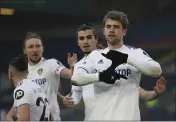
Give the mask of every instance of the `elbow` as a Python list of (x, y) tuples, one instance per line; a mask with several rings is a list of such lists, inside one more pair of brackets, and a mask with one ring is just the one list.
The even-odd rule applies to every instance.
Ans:
[[(162, 72), (162, 70), (160, 64), (156, 62), (156, 63), (153, 64), (149, 66), (145, 69), (146, 73), (146, 75), (147, 75), (158, 78), (158, 76), (159, 78)], [(147, 71), (147, 69), (148, 69), (148, 70)]]
[(157, 65), (159, 66), (152, 67), (152, 76), (156, 77), (160, 77), (161, 73), (162, 75), (162, 70), (159, 64)]

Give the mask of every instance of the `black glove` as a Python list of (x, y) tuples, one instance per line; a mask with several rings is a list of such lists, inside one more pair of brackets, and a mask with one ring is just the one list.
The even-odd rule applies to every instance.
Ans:
[(128, 78), (122, 75), (118, 74), (112, 66), (112, 64), (107, 70), (103, 70), (105, 71), (99, 73), (99, 80), (108, 84), (114, 84), (116, 80), (121, 78), (126, 79)]
[(104, 54), (102, 53), (103, 56), (111, 60), (112, 62), (111, 66), (106, 70), (102, 72), (100, 72), (99, 76), (99, 80), (108, 84), (114, 84), (116, 80), (122, 78), (126, 79), (128, 78), (124, 76), (119, 74), (116, 71), (115, 73), (115, 68), (121, 64), (123, 63), (127, 63), (127, 61), (128, 55), (117, 51), (111, 50), (106, 54)]
[(127, 63), (128, 55), (129, 54), (125, 54), (118, 51), (110, 50), (107, 54), (103, 54), (102, 52), (102, 55), (108, 59), (110, 59), (112, 62), (112, 67), (115, 68), (121, 64), (126, 63)]

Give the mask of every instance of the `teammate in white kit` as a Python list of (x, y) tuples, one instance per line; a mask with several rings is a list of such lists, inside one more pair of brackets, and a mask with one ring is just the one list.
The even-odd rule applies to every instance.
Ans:
[(89, 97), (91, 97), (88, 102), (92, 108), (90, 112), (89, 110), (89, 115), (86, 116), (86, 120), (140, 120), (139, 103), (138, 105), (139, 95), (139, 84), (142, 73), (149, 76), (158, 77), (161, 75), (162, 71), (160, 65), (151, 58), (146, 52), (139, 48), (137, 49), (127, 46), (123, 45), (123, 36), (125, 36), (127, 31), (128, 20), (126, 15), (122, 12), (116, 11), (109, 11), (107, 15), (104, 18), (104, 34), (108, 43), (108, 48), (101, 50), (96, 50), (91, 52), (85, 59), (81, 65), (74, 65), (74, 72), (72, 78), (73, 83), (77, 85), (81, 85), (81, 86), (94, 83), (91, 87), (91, 91), (89, 87)]
[[(95, 31), (95, 30), (92, 26), (88, 24), (83, 24), (85, 25), (81, 25), (77, 32), (77, 34), (78, 44), (81, 49), (85, 55), (84, 58), (79, 61), (76, 65), (81, 65), (85, 62), (84, 61), (88, 55), (90, 53), (94, 50), (96, 50), (97, 41), (97, 37)], [(91, 96), (90, 91), (91, 93), (91, 87), (94, 85), (92, 84), (88, 84), (90, 85), (82, 86), (72, 86), (72, 92), (63, 99), (64, 104), (68, 107), (70, 107), (74, 106), (79, 103), (83, 96), (83, 98), (85, 105), (85, 116), (88, 116), (91, 110), (91, 104), (87, 101), (91, 100)], [(151, 100), (155, 99), (158, 95), (162, 94), (165, 90), (165, 80), (162, 76), (157, 82), (155, 87), (154, 89), (156, 90), (152, 91), (147, 91), (141, 88), (139, 90), (139, 98), (143, 100)], [(76, 63), (76, 59), (72, 58), (74, 57), (69, 57), (68, 63), (70, 66), (71, 67)], [(100, 43), (101, 42), (97, 43), (100, 44)], [(76, 70), (78, 69), (74, 69)], [(74, 71), (76, 72), (78, 71)]]
[(40, 86), (32, 82), (28, 79), (26, 79), (28, 73), (27, 62), (25, 57), (17, 57), (13, 59), (12, 60), (9, 65), (9, 70), (8, 75), (9, 73), (9, 78), (14, 86), (16, 87), (13, 94), (14, 99), (14, 103), (13, 106), (14, 106), (9, 113), (9, 118), (8, 116), (7, 120), (24, 121), (49, 121), (50, 115), (51, 113), (47, 98), (46, 99), (46, 95)]
[(29, 32), (31, 33), (28, 33), (24, 41), (24, 52), (27, 56), (28, 62), (28, 69), (29, 73), (28, 75), (28, 79), (32, 79), (32, 81), (36, 83), (42, 87), (46, 94), (49, 101), (49, 103), (51, 107), (51, 112), (54, 120), (60, 120), (60, 111), (57, 99), (58, 90), (60, 81), (60, 77), (64, 78), (65, 79), (70, 79), (72, 75), (72, 74), (71, 70), (67, 69), (62, 63), (55, 59), (45, 59), (43, 56), (43, 50), (44, 52), (42, 40), (40, 36), (38, 34)]

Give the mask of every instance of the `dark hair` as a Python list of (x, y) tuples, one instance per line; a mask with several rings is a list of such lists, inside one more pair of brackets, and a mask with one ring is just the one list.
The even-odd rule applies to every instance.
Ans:
[(79, 30), (80, 31), (84, 31), (89, 29), (92, 30), (95, 38), (98, 39), (98, 37), (93, 26), (90, 24), (84, 24), (80, 26), (77, 31), (77, 37), (78, 35)]
[(11, 66), (15, 68), (18, 72), (26, 72), (28, 69), (28, 65), (25, 55), (21, 55), (19, 56), (14, 58), (10, 61), (9, 66)]
[(120, 11), (112, 10), (113, 11), (108, 11), (108, 12), (103, 19), (103, 22), (105, 26), (105, 22), (108, 20), (106, 19), (110, 19), (118, 21), (121, 23), (123, 28), (125, 29), (129, 28), (128, 27), (129, 22), (126, 14), (125, 13)]
[(36, 32), (27, 32), (26, 36), (24, 40), (23, 46), (25, 49), (26, 41), (32, 38), (36, 38), (41, 40), (41, 41), (43, 45), (43, 42), (41, 36)]

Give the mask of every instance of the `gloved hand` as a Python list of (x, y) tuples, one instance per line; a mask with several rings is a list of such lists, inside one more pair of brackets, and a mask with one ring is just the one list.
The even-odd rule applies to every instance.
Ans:
[(107, 70), (103, 70), (105, 71), (99, 73), (99, 80), (102, 82), (104, 82), (108, 84), (114, 84), (116, 80), (121, 78), (126, 79), (127, 79), (127, 77), (119, 74), (114, 70), (116, 69), (112, 67), (112, 64)]
[(115, 68), (118, 66), (123, 63), (127, 63), (127, 61), (128, 55), (117, 51), (111, 50), (106, 54), (101, 53), (103, 54), (102, 55), (108, 59), (110, 59), (112, 62), (111, 66), (106, 70), (102, 72), (100, 72), (99, 76), (99, 80), (108, 84), (114, 84), (116, 80), (122, 78), (126, 79), (128, 78), (124, 76), (119, 74), (116, 71), (115, 73)]
[(121, 64), (126, 63), (127, 63), (128, 55), (129, 54), (125, 54), (118, 51), (110, 50), (109, 51), (107, 54), (102, 53), (102, 55), (108, 59), (110, 59), (112, 62), (112, 67), (115, 68)]

